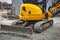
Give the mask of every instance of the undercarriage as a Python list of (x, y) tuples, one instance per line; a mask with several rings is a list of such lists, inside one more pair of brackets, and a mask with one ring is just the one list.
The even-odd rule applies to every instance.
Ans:
[(32, 32), (36, 32), (40, 33), (41, 32), (48, 27), (53, 25), (53, 20), (51, 19), (39, 21), (25, 21), (13, 20), (4, 19), (0, 19), (0, 24), (1, 22), (0, 27), (0, 31), (1, 29), (4, 34), (4, 31), (8, 31), (5, 33), (11, 33), (15, 34), (13, 33), (17, 34), (17, 33), (21, 34), (26, 35), (26, 34), (31, 35), (34, 33)]

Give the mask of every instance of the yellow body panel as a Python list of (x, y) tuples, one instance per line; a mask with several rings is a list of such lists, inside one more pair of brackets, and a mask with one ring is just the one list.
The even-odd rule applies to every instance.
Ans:
[(53, 15), (50, 11), (46, 12), (48, 13), (48, 17), (49, 19), (53, 17)]
[[(45, 19), (46, 15), (45, 17), (45, 12), (44, 15), (42, 10), (39, 6), (32, 4), (22, 4), (20, 8), (19, 19), (22, 20), (41, 20)], [(48, 18), (51, 18), (52, 17), (52, 13), (48, 11), (47, 14), (48, 12)], [(25, 11), (24, 12), (23, 7), (25, 7)], [(29, 13), (30, 10), (30, 15)]]
[[(20, 8), (20, 12), (19, 17), (20, 20), (41, 20), (45, 17), (44, 16), (43, 12), (41, 8), (33, 4), (22, 4)], [(24, 6), (26, 9), (26, 11), (22, 10), (23, 8)], [(29, 12), (29, 11), (31, 11), (30, 15)]]

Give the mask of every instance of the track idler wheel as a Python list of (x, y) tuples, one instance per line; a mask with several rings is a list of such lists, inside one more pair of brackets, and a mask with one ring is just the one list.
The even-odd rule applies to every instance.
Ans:
[(50, 23), (52, 27), (53, 24), (53, 20), (52, 19)]
[(40, 24), (34, 26), (34, 32), (39, 33), (41, 33), (43, 30), (44, 25), (38, 25)]
[(43, 31), (43, 25), (41, 25), (39, 29), (35, 29), (34, 27), (34, 32), (39, 33)]

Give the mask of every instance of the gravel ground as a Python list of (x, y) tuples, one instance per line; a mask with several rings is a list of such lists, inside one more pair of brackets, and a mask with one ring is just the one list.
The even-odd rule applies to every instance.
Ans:
[(47, 29), (41, 33), (33, 33), (33, 35), (28, 38), (26, 37), (19, 37), (8, 35), (4, 35), (0, 34), (0, 40), (60, 40), (60, 17), (55, 17), (54, 19), (53, 17), (54, 23), (55, 24), (51, 27)]

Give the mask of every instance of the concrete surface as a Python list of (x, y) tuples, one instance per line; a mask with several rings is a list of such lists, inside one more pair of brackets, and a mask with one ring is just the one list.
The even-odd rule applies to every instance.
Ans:
[(60, 40), (60, 17), (55, 17), (54, 19), (53, 17), (54, 23), (55, 24), (51, 27), (50, 27), (41, 33), (32, 33), (34, 34), (30, 37), (29, 38), (25, 37), (19, 37), (8, 35), (4, 35), (0, 34), (0, 40)]

